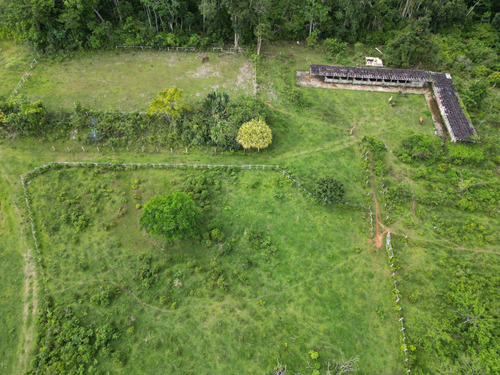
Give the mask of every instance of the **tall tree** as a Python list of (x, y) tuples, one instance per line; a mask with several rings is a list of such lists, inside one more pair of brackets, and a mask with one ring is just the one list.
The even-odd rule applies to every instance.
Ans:
[(303, 8), (303, 16), (308, 23), (309, 37), (315, 31), (318, 24), (319, 23), (326, 21), (328, 16), (329, 8), (324, 1), (316, 0), (308, 0)]
[(390, 64), (397, 67), (408, 67), (419, 61), (422, 61), (430, 55), (429, 51), (432, 50), (433, 45), (431, 35), (429, 28), (429, 18), (425, 17), (410, 21), (410, 24), (395, 38), (391, 40), (387, 46), (387, 57)]

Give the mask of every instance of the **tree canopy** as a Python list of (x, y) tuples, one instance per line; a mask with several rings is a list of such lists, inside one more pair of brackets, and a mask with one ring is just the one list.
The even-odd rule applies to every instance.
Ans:
[(154, 197), (144, 205), (141, 217), (139, 219), (139, 223), (142, 229), (151, 234), (164, 237), (169, 240), (187, 238), (191, 236), (195, 233), (197, 226), (197, 217), (198, 211), (193, 200), (185, 193), (179, 191), (169, 195), (162, 195)]
[(259, 150), (268, 147), (272, 142), (272, 131), (263, 119), (259, 118), (260, 119), (254, 119), (248, 122), (244, 123), (241, 127), (238, 132), (237, 139), (238, 143), (245, 149), (256, 148)]
[(404, 28), (419, 17), (428, 17), (433, 32), (448, 28), (467, 26), (476, 22), (487, 22), (498, 28), (500, 21), (498, 2), (493, 0), (472, 1), (468, 0), (410, 0), (362, 1), (340, 0), (291, 0), (287, 1), (271, 0), (255, 0), (251, 2), (240, 0), (166, 0), (162, 1), (146, 0), (78, 0), (64, 1), (42, 0), (26, 0), (22, 1), (0, 1), (0, 38), (13, 38), (26, 41), (38, 48), (46, 50), (70, 50), (93, 49), (117, 45), (146, 45), (155, 47), (187, 45), (197, 47), (212, 44), (232, 43), (236, 46), (254, 44), (259, 51), (263, 40), (302, 40), (312, 36), (319, 39), (336, 38), (349, 43), (364, 42), (383, 45), (402, 29), (401, 41), (406, 49), (406, 41), (412, 39)]
[(183, 97), (183, 91), (178, 88), (171, 88), (158, 93), (156, 98), (152, 100), (152, 101), (148, 110), (148, 114), (156, 114), (164, 117), (168, 120), (174, 120), (180, 118), (183, 111), (189, 108), (185, 101)]

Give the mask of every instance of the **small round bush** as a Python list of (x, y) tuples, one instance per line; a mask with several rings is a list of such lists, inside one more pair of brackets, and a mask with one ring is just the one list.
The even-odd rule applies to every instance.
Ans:
[(345, 193), (343, 184), (331, 177), (326, 177), (317, 181), (317, 184), (314, 193), (315, 197), (320, 200), (325, 201), (332, 203), (336, 203), (341, 201)]
[(187, 238), (193, 235), (196, 231), (198, 210), (190, 196), (182, 192), (176, 192), (169, 195), (163, 195), (154, 197), (143, 206), (142, 214), (139, 220), (141, 228), (154, 235), (163, 236), (169, 240), (180, 238)]

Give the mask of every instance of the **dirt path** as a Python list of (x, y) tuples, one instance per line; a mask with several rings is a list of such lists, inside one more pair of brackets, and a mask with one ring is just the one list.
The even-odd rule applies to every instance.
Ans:
[(416, 198), (414, 195), (413, 198), (412, 206), (411, 208), (413, 217), (416, 223), (418, 224), (419, 222), (416, 216), (415, 212), (416, 202), (417, 204), (416, 199)]
[(381, 249), (383, 241), (383, 237), (386, 231), (382, 233), (380, 233), (380, 219), (378, 202), (376, 194), (375, 183), (373, 173), (373, 165), (374, 164), (370, 163), (370, 182), (375, 208), (375, 234), (374, 243), (377, 249)]
[(29, 358), (34, 345), (35, 331), (35, 318), (38, 305), (37, 283), (36, 274), (36, 267), (33, 255), (32, 249), (29, 247), (25, 255), (25, 262), (24, 277), (25, 279), (23, 295), (24, 304), (23, 313), (22, 342), (22, 349), (19, 366), (23, 374), (28, 368)]
[(149, 304), (143, 301), (137, 297), (135, 293), (126, 289), (120, 285), (112, 281), (100, 280), (98, 280), (104, 283), (109, 283), (114, 285), (124, 292), (132, 296), (136, 301), (142, 305), (151, 309), (165, 313), (169, 312), (173, 312), (176, 310), (162, 309), (157, 307)]
[(265, 102), (266, 105), (275, 110), (280, 112), (281, 113), (286, 114), (286, 112), (273, 106), (273, 105), (267, 102)]

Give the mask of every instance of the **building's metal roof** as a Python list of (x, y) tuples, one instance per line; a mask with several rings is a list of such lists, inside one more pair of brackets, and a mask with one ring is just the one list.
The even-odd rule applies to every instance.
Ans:
[(450, 76), (442, 73), (431, 73), (432, 78), (433, 80), (434, 90), (445, 112), (456, 139), (462, 141), (471, 141), (470, 137), (476, 134), (474, 129), (471, 123), (465, 114), (458, 98), (458, 96)]
[(421, 81), (425, 82), (430, 81), (430, 76), (429, 72), (416, 70), (402, 69), (368, 68), (370, 67), (348, 67), (340, 66), (318, 65), (310, 65), (310, 71), (311, 75), (322, 76), (338, 76), (343, 77), (363, 79), (363, 78), (370, 79), (398, 80), (409, 81)]

